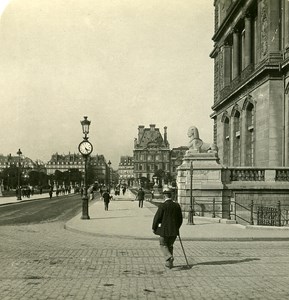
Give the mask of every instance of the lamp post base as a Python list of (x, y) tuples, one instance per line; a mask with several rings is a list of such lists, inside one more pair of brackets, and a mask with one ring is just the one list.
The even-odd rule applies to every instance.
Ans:
[(90, 219), (89, 215), (88, 214), (88, 197), (86, 196), (85, 195), (82, 199), (82, 214), (81, 219)]

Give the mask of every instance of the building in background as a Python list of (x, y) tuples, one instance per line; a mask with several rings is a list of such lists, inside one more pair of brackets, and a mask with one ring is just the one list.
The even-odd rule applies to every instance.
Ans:
[(220, 162), (228, 166), (249, 166), (272, 167), (289, 165), (289, 95), (289, 0), (241, 0), (229, 1), (215, 0), (215, 32), (213, 37), (214, 49), (210, 55), (214, 60), (214, 100), (212, 117), (214, 121), (214, 143), (218, 146)]
[(153, 176), (159, 173), (165, 174), (170, 172), (170, 147), (169, 143), (167, 139), (167, 127), (164, 127), (164, 134), (163, 137), (159, 129), (155, 127), (155, 124), (151, 124), (149, 128), (145, 128), (142, 124), (138, 128), (138, 137), (134, 141), (133, 159), (134, 163), (134, 177), (140, 185), (140, 181), (144, 181), (153, 182)]
[(173, 148), (172, 149), (170, 155), (170, 172), (172, 179), (176, 179), (177, 175), (177, 167), (178, 167), (182, 164), (184, 155), (188, 149), (188, 147), (186, 146), (179, 146), (181, 147)]
[[(51, 157), (46, 166), (48, 175), (52, 175), (55, 174), (55, 171), (66, 172), (73, 172), (73, 170), (79, 170), (84, 175), (84, 162), (83, 158), (81, 154), (62, 154), (54, 153)], [(93, 176), (93, 181), (97, 181), (100, 183), (105, 183), (107, 176), (108, 172), (108, 168), (107, 163), (103, 155), (90, 155), (88, 159), (88, 174), (92, 174), (89, 176)]]
[(38, 160), (34, 161), (31, 159), (22, 155), (20, 157), (17, 155), (4, 155), (0, 154), (0, 182), (2, 191), (7, 190), (14, 189), (18, 185), (18, 181), (21, 186), (31, 185), (35, 186), (45, 185), (46, 181), (46, 170), (44, 162)]
[[(18, 166), (19, 164), (19, 156), (17, 155), (12, 156), (11, 154), (7, 155), (0, 154), (0, 172), (7, 168), (14, 166)], [(20, 159), (21, 166), (26, 169), (33, 169), (37, 167), (37, 162), (35, 162), (29, 158), (22, 155)]]
[(118, 168), (119, 182), (122, 185), (132, 186), (134, 182), (134, 168), (133, 157), (131, 156), (121, 156)]

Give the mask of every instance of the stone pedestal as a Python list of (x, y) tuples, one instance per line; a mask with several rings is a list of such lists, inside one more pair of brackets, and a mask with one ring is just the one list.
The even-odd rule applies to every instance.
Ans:
[[(189, 149), (186, 153), (183, 159), (183, 163), (178, 167), (177, 171), (178, 201), (182, 208), (185, 217), (187, 217), (190, 210), (191, 198), (193, 203), (193, 210), (197, 216), (202, 216), (230, 219), (230, 195), (226, 195), (226, 191), (222, 182), (222, 167), (218, 161), (218, 156), (216, 152), (208, 153), (202, 153), (198, 150), (193, 150)], [(191, 195), (191, 188), (192, 190), (192, 198)]]

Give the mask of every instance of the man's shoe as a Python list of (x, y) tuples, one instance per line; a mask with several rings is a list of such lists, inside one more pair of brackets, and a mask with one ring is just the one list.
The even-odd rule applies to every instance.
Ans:
[(165, 266), (171, 269), (172, 267), (173, 269), (173, 264), (174, 258), (172, 257), (170, 258), (166, 261)]

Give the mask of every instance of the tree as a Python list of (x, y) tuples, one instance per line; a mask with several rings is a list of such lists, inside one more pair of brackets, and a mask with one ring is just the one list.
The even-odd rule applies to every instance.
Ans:
[(4, 169), (1, 173), (1, 179), (3, 179), (3, 183), (5, 187), (9, 190), (11, 188), (16, 188), (16, 187), (18, 183), (18, 167), (14, 166), (16, 165), (12, 165), (9, 167)]
[(70, 175), (69, 173), (70, 182), (74, 183), (73, 184), (77, 183), (81, 183), (82, 178), (82, 174), (80, 170), (75, 168), (72, 168), (70, 169), (69, 170)]
[(62, 172), (58, 170), (55, 170), (54, 176), (55, 180), (58, 185), (62, 185), (63, 180), (64, 182), (64, 177)]

